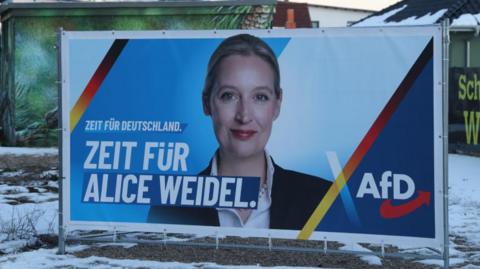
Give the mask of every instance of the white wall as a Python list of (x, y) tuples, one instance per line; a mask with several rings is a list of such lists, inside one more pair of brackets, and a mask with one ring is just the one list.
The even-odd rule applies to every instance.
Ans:
[(373, 13), (373, 11), (350, 9), (333, 7), (313, 5), (309, 5), (309, 10), (310, 16), (312, 23), (317, 20), (319, 23), (319, 27), (343, 27), (348, 26), (348, 22), (352, 22), (357, 21)]

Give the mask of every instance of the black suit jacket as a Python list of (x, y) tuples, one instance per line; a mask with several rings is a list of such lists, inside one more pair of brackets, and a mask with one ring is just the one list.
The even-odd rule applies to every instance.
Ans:
[[(274, 168), (273, 183), (271, 196), (270, 219), (270, 229), (280, 229), (301, 230), (312, 213), (326, 193), (332, 182), (320, 178), (289, 170), (284, 169), (274, 163)], [(154, 223), (173, 224), (199, 225), (210, 226), (219, 226), (218, 211), (214, 208), (182, 207), (152, 206), (149, 211), (148, 222)], [(210, 166), (199, 174), (203, 175), (210, 175)]]

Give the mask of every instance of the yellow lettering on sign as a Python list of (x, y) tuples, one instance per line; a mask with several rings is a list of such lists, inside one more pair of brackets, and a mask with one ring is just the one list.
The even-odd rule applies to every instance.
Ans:
[(475, 72), (472, 79), (467, 79), (467, 75), (463, 74), (459, 75), (458, 80), (458, 96), (459, 100), (477, 101), (480, 100), (480, 79), (479, 79), (477, 74)]
[(480, 111), (474, 112), (476, 111), (464, 111), (465, 128), (467, 144), (472, 144), (477, 145), (478, 143), (479, 126), (480, 120)]
[(458, 97), (461, 100), (465, 100), (466, 94), (466, 84), (465, 86), (466, 80), (466, 75), (463, 74), (459, 76), (458, 85), (459, 86)]
[(480, 90), (480, 79), (479, 81), (476, 73), (473, 74), (474, 78), (474, 91), (475, 91), (473, 99), (475, 100), (479, 100)]

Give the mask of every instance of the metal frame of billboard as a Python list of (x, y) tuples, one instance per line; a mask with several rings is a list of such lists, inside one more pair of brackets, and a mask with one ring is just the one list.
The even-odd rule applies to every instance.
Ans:
[[(443, 247), (443, 256), (446, 266), (448, 266), (448, 190), (447, 171), (448, 154), (447, 156), (448, 140), (447, 133), (448, 97), (447, 93), (449, 25), (447, 24), (434, 26), (441, 30), (441, 36), (434, 36), (434, 44), (433, 59), (442, 59), (441, 66), (434, 65), (434, 126), (434, 148), (437, 153), (434, 158), (434, 168), (435, 178), (443, 178), (443, 186), (435, 185), (435, 221), (435, 239), (415, 239), (411, 246), (421, 246), (435, 241)], [(69, 201), (69, 181), (64, 179), (70, 175), (70, 165), (69, 148), (64, 147), (70, 143), (68, 123), (68, 116), (62, 119), (62, 131), (60, 147), (61, 175), (59, 190), (59, 252), (64, 254), (67, 229), (90, 230), (113, 230), (113, 236), (115, 240), (117, 231), (124, 232), (144, 231), (149, 232), (165, 232), (183, 233), (188, 226), (180, 225), (123, 223), (69, 221), (69, 204), (63, 204)], [(68, 102), (68, 86), (69, 74), (65, 70), (68, 60), (64, 55), (68, 55), (68, 46), (63, 45), (73, 36), (89, 39), (105, 38), (107, 34), (118, 39), (125, 38), (151, 38), (151, 34), (156, 34), (156, 38), (169, 37), (179, 37), (202, 38), (206, 34), (224, 37), (244, 31), (152, 31), (132, 32), (128, 31), (120, 32), (65, 32), (61, 29), (58, 34), (59, 54), (59, 101), (62, 106), (61, 115), (68, 115), (64, 105)], [(356, 251), (342, 251), (328, 250), (327, 241), (340, 241), (365, 242), (365, 235), (369, 238), (368, 243), (377, 243), (382, 245), (382, 252), (376, 254), (388, 256), (416, 256), (427, 257), (423, 255), (413, 255), (402, 253), (395, 255), (386, 254), (383, 250), (383, 245), (398, 243), (398, 236), (351, 234), (324, 232), (316, 232), (309, 239), (324, 241), (324, 249), (313, 251), (327, 252), (360, 253)], [(221, 231), (216, 227), (196, 227), (197, 234), (217, 237), (217, 243), (212, 245), (219, 246), (218, 239), (222, 235), (244, 236), (245, 234), (237, 229), (223, 227)], [(312, 34), (312, 30), (308, 29), (297, 29), (293, 30), (258, 30), (254, 34), (264, 37), (282, 37), (294, 35), (301, 36)], [(364, 28), (356, 28), (356, 32), (368, 34), (390, 32), (390, 28), (368, 27)], [(320, 35), (327, 33), (334, 33), (341, 37), (343, 33), (341, 28), (313, 30)], [(415, 35), (414, 29), (423, 27), (407, 27), (396, 27), (395, 31)], [(290, 231), (282, 230), (282, 235), (291, 233), (292, 238), (296, 237), (299, 231)], [(273, 232), (268, 234), (269, 242), (271, 238), (280, 237)], [(250, 234), (250, 236), (256, 236), (265, 237), (260, 234)], [(268, 249), (274, 249), (270, 242)], [(295, 250), (290, 247), (284, 250)], [(438, 258), (442, 256), (428, 256)], [(258, 248), (254, 246), (249, 247)]]
[(443, 105), (442, 107), (443, 133), (442, 137), (443, 141), (443, 213), (443, 227), (444, 231), (443, 238), (443, 251), (442, 251), (444, 263), (444, 268), (449, 268), (449, 231), (448, 208), (448, 132), (448, 117), (449, 113), (448, 111), (449, 95), (448, 90), (449, 66), (450, 28), (450, 21), (447, 19), (442, 22), (442, 81)]

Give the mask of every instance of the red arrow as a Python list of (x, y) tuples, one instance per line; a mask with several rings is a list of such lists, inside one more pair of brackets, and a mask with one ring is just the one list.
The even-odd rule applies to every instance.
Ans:
[(398, 218), (406, 215), (411, 213), (424, 204), (429, 206), (430, 200), (430, 192), (418, 191), (418, 196), (413, 200), (401, 205), (394, 206), (391, 204), (392, 200), (390, 199), (383, 201), (380, 207), (380, 215), (384, 218)]

